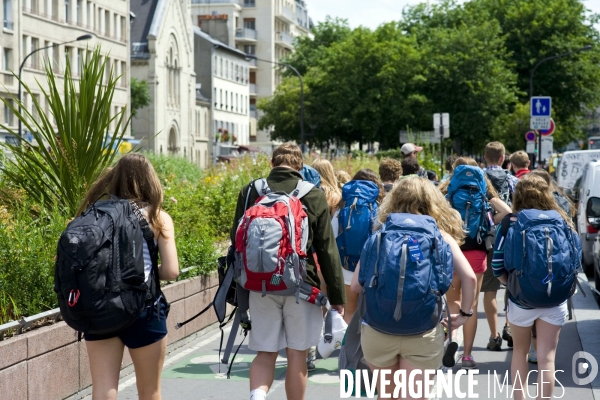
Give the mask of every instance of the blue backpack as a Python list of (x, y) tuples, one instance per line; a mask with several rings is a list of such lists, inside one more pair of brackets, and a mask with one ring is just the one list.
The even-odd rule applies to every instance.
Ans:
[(443, 296), (450, 287), (453, 271), (453, 256), (449, 245), (444, 241), (434, 219), (429, 216), (399, 213), (389, 215), (381, 230), (370, 237), (362, 252), (359, 282), (363, 285), (366, 304), (364, 320), (368, 325), (381, 332), (394, 335), (414, 335), (423, 333), (434, 328), (441, 321)]
[(361, 180), (355, 180), (347, 183), (343, 186), (342, 193), (343, 206), (339, 213), (339, 234), (336, 239), (338, 249), (343, 267), (350, 271), (354, 271), (360, 258), (363, 247), (369, 236), (373, 231), (373, 227), (375, 223), (378, 207), (376, 201), (379, 195), (379, 188), (374, 182)]
[(487, 214), (491, 209), (487, 199), (487, 186), (483, 171), (478, 167), (466, 165), (460, 165), (455, 169), (449, 185), (446, 197), (454, 209), (460, 212), (463, 223), (463, 230), (467, 238), (467, 242), (475, 242), (480, 245), (488, 234), (491, 229)]
[(577, 270), (581, 265), (582, 250), (580, 238), (568, 225), (559, 213), (553, 210), (542, 210), (530, 209), (520, 211), (517, 215), (517, 222), (510, 228), (510, 215), (502, 221), (502, 236), (505, 240), (504, 253), (504, 264), (509, 274), (507, 287), (512, 297), (524, 306), (534, 308), (549, 308), (559, 305), (570, 298), (574, 293), (577, 282)]

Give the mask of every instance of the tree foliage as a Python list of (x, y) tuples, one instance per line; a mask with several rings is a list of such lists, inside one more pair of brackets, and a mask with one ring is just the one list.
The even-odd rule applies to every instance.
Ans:
[(134, 78), (131, 78), (130, 87), (131, 107), (131, 111), (132, 117), (135, 117), (137, 110), (149, 105), (151, 101), (147, 81)]
[[(529, 121), (522, 118), (523, 105), (528, 102), (529, 76), (534, 65), (542, 58), (578, 49), (588, 44), (595, 45), (594, 50), (546, 62), (535, 72), (534, 93), (553, 96), (553, 114), (557, 123), (556, 144), (562, 145), (583, 135), (584, 114), (600, 104), (600, 35), (593, 27), (599, 17), (589, 14), (578, 0), (474, 0), (461, 4), (452, 0), (443, 0), (436, 3), (424, 3), (406, 8), (400, 21), (383, 25), (373, 31), (363, 27), (351, 30), (345, 20), (329, 19), (315, 27), (312, 38), (299, 38), (295, 53), (286, 59), (302, 73), (305, 83), (306, 124), (316, 126), (314, 142), (335, 141), (345, 143), (378, 141), (384, 149), (398, 146), (398, 130), (432, 131), (432, 113), (447, 112), (451, 114), (451, 136), (458, 150), (480, 150), (491, 137), (522, 138)], [(259, 107), (266, 113), (259, 123), (262, 128), (272, 127), (273, 137), (282, 140), (299, 139), (299, 80), (286, 72), (287, 77), (272, 98), (260, 102)]]

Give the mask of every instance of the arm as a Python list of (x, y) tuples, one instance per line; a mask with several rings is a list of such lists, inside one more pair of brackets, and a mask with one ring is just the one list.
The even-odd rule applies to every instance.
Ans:
[[(460, 279), (462, 284), (462, 290), (461, 309), (467, 313), (471, 311), (476, 296), (477, 280), (475, 274), (456, 241), (451, 236), (444, 232), (442, 232), (444, 239), (450, 246), (453, 254), (454, 270)], [(451, 315), (453, 328), (457, 328), (467, 322), (469, 318), (477, 318), (477, 316), (465, 317), (460, 314)], [(447, 318), (441, 323), (445, 326), (447, 326)]]
[(360, 265), (360, 261), (357, 265), (352, 278), (351, 285), (351, 290), (356, 293), (360, 294), (363, 290), (362, 286), (359, 282)]
[(317, 199), (314, 199), (316, 215), (316, 222), (313, 228), (313, 246), (318, 258), (324, 280), (327, 285), (327, 292), (332, 308), (337, 309), (335, 306), (341, 306), (342, 311), (346, 300), (345, 295), (345, 287), (342, 272), (342, 268), (336, 243), (330, 219), (329, 209), (324, 194), (319, 191)]
[(494, 216), (494, 222), (495, 224), (499, 224), (505, 216), (509, 214), (512, 211), (510, 207), (499, 198), (495, 197), (490, 200), (490, 204), (492, 207), (496, 212)]
[(158, 236), (158, 248), (161, 260), (161, 264), (158, 266), (159, 276), (160, 280), (173, 280), (177, 278), (179, 274), (179, 266), (174, 235), (174, 226), (173, 221), (169, 214), (161, 210), (160, 214), (163, 224), (162, 230)]

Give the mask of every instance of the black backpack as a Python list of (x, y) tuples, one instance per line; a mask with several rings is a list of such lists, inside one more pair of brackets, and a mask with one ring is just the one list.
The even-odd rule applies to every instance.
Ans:
[(486, 175), (499, 195), (500, 199), (510, 207), (512, 207), (512, 199), (509, 182), (509, 174), (507, 170), (501, 169), (486, 169), (485, 171)]
[[(58, 241), (55, 274), (55, 290), (63, 319), (71, 327), (79, 332), (101, 335), (114, 333), (127, 327), (137, 320), (148, 303), (152, 302), (160, 296), (160, 284), (158, 274), (158, 249), (154, 241), (154, 234), (139, 209), (134, 203), (111, 196), (110, 200), (96, 202), (80, 215), (70, 222)], [(144, 240), (147, 244), (152, 262), (152, 270), (148, 285), (145, 281), (143, 249)]]

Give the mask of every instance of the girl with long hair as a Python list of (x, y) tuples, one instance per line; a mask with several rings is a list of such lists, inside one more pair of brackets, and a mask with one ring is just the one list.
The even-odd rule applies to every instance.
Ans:
[[(438, 189), (428, 180), (415, 176), (410, 176), (399, 180), (391, 191), (384, 199), (379, 211), (378, 219), (383, 225), (391, 213), (405, 213), (430, 216), (435, 220), (444, 239), (449, 245), (452, 252), (454, 271), (461, 278), (463, 293), (460, 306), (462, 310), (470, 310), (475, 298), (476, 277), (459, 247), (464, 241), (461, 217), (457, 211), (452, 209)], [(441, 366), (444, 355), (444, 330), (439, 324), (432, 330), (419, 335), (399, 336), (382, 333), (363, 323), (361, 329), (361, 343), (365, 358), (372, 370), (381, 369), (391, 369), (393, 374), (398, 370), (406, 370), (406, 377), (414, 370), (421, 370), (420, 379), (416, 379), (414, 384), (424, 389), (423, 370), (437, 369)], [(468, 320), (477, 318), (476, 314), (470, 317), (458, 313), (451, 315), (453, 329), (462, 325)], [(364, 290), (359, 278), (360, 264), (354, 272), (351, 286), (354, 293), (359, 294)], [(379, 306), (366, 302), (366, 308)]]
[[(566, 301), (557, 306), (548, 308), (527, 308), (518, 302), (509, 291), (507, 320), (509, 320), (513, 341), (513, 352), (511, 366), (511, 375), (514, 388), (514, 398), (518, 400), (525, 398), (521, 383), (526, 379), (529, 369), (527, 358), (529, 352), (532, 335), (532, 330), (535, 326), (537, 333), (537, 360), (539, 373), (538, 378), (538, 399), (552, 397), (554, 387), (555, 357), (560, 331), (565, 322), (568, 311)], [(516, 215), (523, 210), (533, 209), (538, 210), (553, 210), (559, 213), (574, 232), (574, 227), (572, 221), (556, 202), (549, 186), (543, 177), (532, 173), (525, 176), (517, 183), (513, 201), (513, 210), (515, 215), (511, 216), (509, 222), (505, 219), (498, 229), (492, 264), (494, 275), (504, 284), (508, 284), (508, 273), (504, 261), (504, 248), (505, 238), (502, 234), (502, 224), (510, 223), (510, 230), (517, 219)]]
[(332, 164), (326, 159), (319, 158), (314, 160), (311, 166), (321, 175), (321, 187), (324, 193), (329, 206), (330, 214), (332, 217), (338, 209), (341, 201), (341, 190), (338, 184)]
[[(472, 268), (477, 278), (477, 293), (480, 293), (484, 273), (487, 267), (487, 250), (484, 242), (480, 244), (464, 243), (461, 247), (462, 251)], [(477, 318), (471, 318), (465, 325), (463, 329), (464, 336), (463, 355), (461, 360), (463, 368), (476, 368), (477, 364), (472, 356), (472, 352), (477, 326)], [(488, 191), (487, 195), (489, 203), (495, 212), (494, 221), (497, 225), (511, 210), (500, 198), (489, 179), (484, 175)], [(452, 281), (452, 286), (446, 294), (450, 309), (452, 313), (457, 313), (462, 300), (461, 299), (463, 294), (461, 289), (462, 283), (459, 275), (455, 274)], [(454, 163), (453, 168), (463, 165), (468, 165), (478, 167), (476, 160), (468, 157), (459, 157)], [(440, 190), (445, 194), (452, 179), (452, 175), (449, 180), (443, 183), (439, 186)], [(476, 296), (472, 308), (476, 316), (478, 309), (478, 296)]]
[[(113, 335), (84, 335), (90, 366), (92, 381), (92, 400), (114, 400), (117, 396), (120, 370), (125, 346), (128, 347), (134, 366), (139, 399), (144, 400), (161, 400), (160, 378), (165, 356), (167, 340), (166, 320), (169, 306), (161, 295), (157, 301), (162, 302), (162, 307), (156, 307), (152, 304), (147, 304), (145, 310), (134, 324)], [(179, 267), (175, 242), (173, 220), (161, 207), (163, 200), (163, 193), (159, 178), (148, 159), (141, 154), (131, 153), (122, 157), (114, 167), (107, 169), (91, 187), (79, 209), (78, 214), (82, 212), (97, 200), (107, 194), (132, 201), (139, 207), (153, 232), (160, 256), (161, 263), (158, 267), (160, 280), (173, 280), (179, 275)], [(152, 262), (145, 261), (146, 283), (152, 278)], [(150, 260), (150, 253), (144, 242), (144, 260)]]

